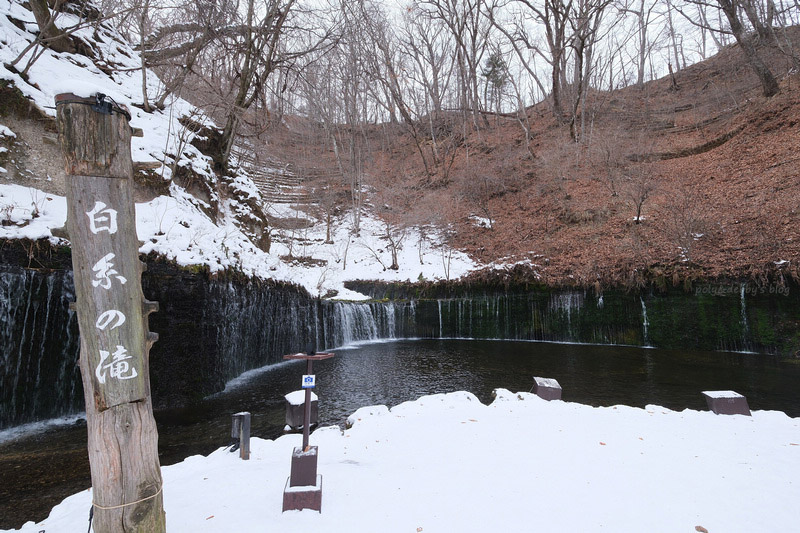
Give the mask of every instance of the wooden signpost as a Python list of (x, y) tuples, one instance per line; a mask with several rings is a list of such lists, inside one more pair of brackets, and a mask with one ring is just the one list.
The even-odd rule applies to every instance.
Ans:
[(157, 303), (145, 301), (141, 287), (141, 274), (146, 266), (139, 261), (133, 194), (129, 115), (101, 94), (85, 99), (72, 94), (60, 94), (55, 97), (59, 138), (66, 165), (67, 233), (71, 244), (78, 320), (81, 338), (80, 365), (85, 396), (89, 455), (93, 492), (93, 526), (96, 533), (126, 532), (157, 533), (165, 531), (161, 473), (157, 447), (158, 435), (152, 412), (149, 378), (149, 351), (158, 336), (148, 331), (148, 314), (158, 309)]

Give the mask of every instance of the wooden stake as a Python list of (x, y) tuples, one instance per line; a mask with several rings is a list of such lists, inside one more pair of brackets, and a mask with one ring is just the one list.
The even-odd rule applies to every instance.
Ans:
[(165, 531), (162, 485), (157, 445), (158, 435), (152, 412), (149, 378), (149, 351), (158, 336), (148, 331), (148, 315), (157, 309), (157, 303), (145, 301), (141, 287), (141, 276), (144, 266), (139, 260), (132, 186), (131, 133), (127, 116), (108, 107), (97, 106), (97, 98), (86, 99), (70, 94), (56, 95), (59, 139), (66, 164), (67, 232), (71, 242), (76, 298), (76, 308), (81, 338), (80, 366), (86, 405), (89, 457), (93, 489), (94, 531), (98, 533), (127, 532), (160, 533)]
[(249, 460), (250, 456), (250, 442), (251, 420), (251, 413), (247, 412), (241, 412), (232, 415), (232, 438), (238, 445), (240, 458), (244, 460)]

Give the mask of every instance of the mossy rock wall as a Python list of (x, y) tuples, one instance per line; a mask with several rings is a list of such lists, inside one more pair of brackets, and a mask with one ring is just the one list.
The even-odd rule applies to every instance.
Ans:
[(527, 283), (489, 286), (453, 284), (358, 282), (349, 283), (348, 287), (382, 301), (414, 301), (415, 312), (415, 336), (519, 339), (549, 341), (650, 346), (659, 348), (757, 352), (790, 357), (800, 357), (800, 288), (795, 284), (760, 286), (735, 281), (693, 285), (683, 288), (646, 289), (641, 291), (607, 290), (599, 293), (592, 289), (552, 288)]

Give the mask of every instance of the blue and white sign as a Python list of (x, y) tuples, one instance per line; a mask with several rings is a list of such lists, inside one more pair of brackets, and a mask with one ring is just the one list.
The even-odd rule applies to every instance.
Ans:
[(302, 388), (307, 389), (311, 388), (315, 388), (315, 375), (303, 375), (302, 378)]

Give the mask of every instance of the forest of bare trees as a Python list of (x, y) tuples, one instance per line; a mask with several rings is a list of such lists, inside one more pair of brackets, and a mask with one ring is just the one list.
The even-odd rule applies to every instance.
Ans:
[[(359, 125), (388, 121), (402, 124), (418, 142), (419, 153), (429, 170), (446, 163), (447, 148), (440, 121), (443, 111), (460, 115), (459, 126), (479, 130), (486, 127), (489, 113), (510, 113), (547, 99), (555, 117), (569, 127), (575, 142), (583, 137), (593, 90), (613, 89), (644, 82), (679, 70), (728, 44), (738, 43), (761, 82), (765, 97), (777, 92), (775, 77), (758, 54), (758, 41), (771, 41), (791, 56), (798, 56), (781, 32), (798, 21), (800, 10), (797, 0), (473, 0), (424, 0), (417, 2), (365, 0), (104, 0), (102, 5), (83, 9), (95, 23), (108, 20), (138, 47), (142, 65), (157, 73), (162, 82), (157, 94), (142, 94), (143, 108), (163, 107), (170, 95), (179, 94), (203, 108), (222, 128), (217, 157), (222, 169), (227, 165), (237, 135), (253, 134), (283, 113), (299, 114), (322, 122), (341, 156), (342, 174), (358, 182)], [(67, 1), (31, 0), (40, 30), (37, 46), (73, 51), (68, 30), (55, 28), (59, 12), (82, 9)], [(22, 66), (37, 53), (30, 49), (17, 60)], [(148, 74), (142, 69), (143, 89)]]
[[(184, 97), (213, 119), (219, 127), (209, 147), (219, 173), (236, 165), (236, 146), (268, 146), (273, 129), (290, 116), (312, 125), (329, 158), (322, 182), (315, 184), (317, 200), (329, 224), (337, 207), (346, 207), (356, 234), (368, 190), (379, 178), (367, 176), (367, 163), (378, 148), (369, 132), (381, 128), (403, 133), (413, 144), (412, 152), (428, 176), (422, 183), (432, 189), (449, 183), (457, 151), (471, 158), (467, 137), (490, 135), (493, 119), (510, 118), (520, 125), (531, 161), (538, 157), (531, 143), (531, 105), (544, 102), (554, 120), (574, 143), (589, 146), (593, 119), (607, 91), (633, 86), (643, 90), (645, 82), (670, 74), (677, 91), (676, 73), (730, 45), (740, 47), (766, 98), (779, 92), (777, 77), (762, 57), (763, 45), (776, 49), (800, 69), (800, 57), (785, 32), (800, 21), (799, 0), (424, 0), (412, 2), (381, 0), (105, 0), (97, 6), (70, 0), (30, 0), (40, 30), (38, 39), (12, 65), (23, 74), (47, 46), (60, 51), (76, 51), (81, 43), (71, 38), (71, 31), (94, 24), (111, 23), (136, 47), (141, 66), (143, 110), (163, 109), (172, 97)], [(442, 214), (414, 206), (418, 192), (400, 188), (384, 179), (378, 195), (390, 244), (404, 239), (397, 213), (412, 211), (418, 226), (432, 223)], [(500, 180), (463, 175), (457, 193), (492, 224), (488, 201), (507, 187)], [(69, 27), (53, 23), (64, 13), (81, 14), (83, 22)], [(650, 188), (649, 182), (635, 192), (638, 221)], [(616, 197), (619, 179), (609, 174), (608, 184)], [(147, 81), (152, 72), (158, 76), (157, 90)]]

